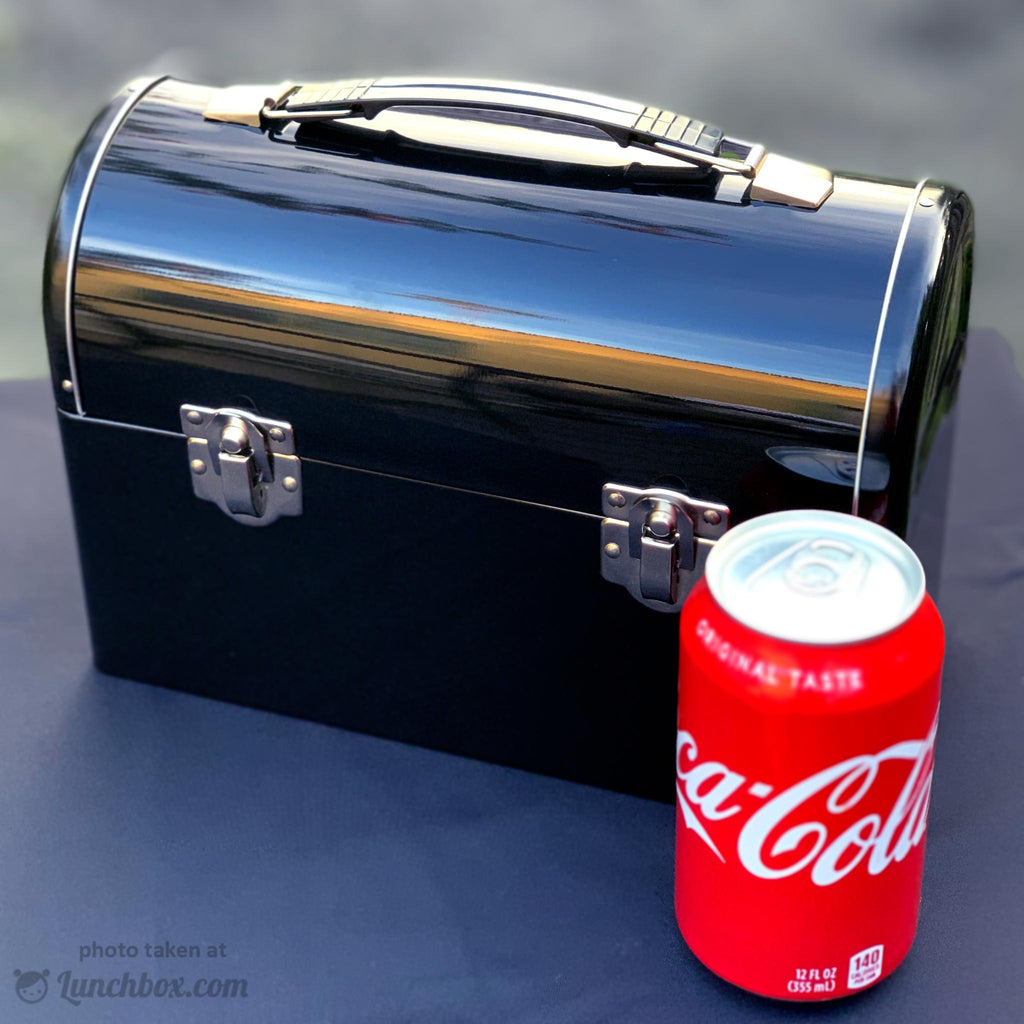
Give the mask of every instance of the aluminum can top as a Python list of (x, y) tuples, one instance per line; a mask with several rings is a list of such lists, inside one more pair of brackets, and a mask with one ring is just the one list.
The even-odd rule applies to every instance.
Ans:
[(856, 643), (888, 632), (902, 624), (919, 608), (925, 593), (925, 573), (915, 553), (896, 535), (875, 523), (847, 514), (821, 510), (790, 510), (764, 515), (741, 524), (726, 533), (707, 556), (706, 577), (711, 594), (726, 613), (748, 627), (768, 636), (808, 644)]

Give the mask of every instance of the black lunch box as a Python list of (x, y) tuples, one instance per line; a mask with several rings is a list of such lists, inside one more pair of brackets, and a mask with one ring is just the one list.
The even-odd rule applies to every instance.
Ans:
[(730, 525), (771, 510), (814, 506), (869, 517), (907, 538), (937, 580), (954, 401), (965, 338), (973, 226), (965, 194), (938, 182), (907, 183), (832, 173), (766, 152), (695, 119), (602, 96), (514, 83), (385, 79), (220, 90), (166, 79), (132, 83), (99, 116), (77, 150), (58, 202), (45, 265), (45, 319), (97, 666), (107, 672), (647, 796), (672, 799), (677, 611), (712, 545)]

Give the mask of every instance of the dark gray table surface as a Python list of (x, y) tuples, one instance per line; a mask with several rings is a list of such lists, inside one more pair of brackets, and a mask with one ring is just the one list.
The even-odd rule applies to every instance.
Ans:
[[(911, 956), (890, 980), (858, 997), (821, 1007), (794, 1007), (749, 996), (716, 979), (691, 957), (677, 933), (672, 910), (673, 811), (671, 807), (103, 676), (92, 669), (67, 497), (48, 384), (33, 382), (0, 385), (0, 693), (0, 1021), (479, 1022), (632, 1022), (825, 1020), (991, 1022), (1024, 1021), (1024, 760), (1021, 735), (1024, 706), (1024, 472), (1024, 390), (1005, 344), (990, 332), (973, 336), (963, 386), (941, 604), (948, 631), (947, 664), (919, 934)], [(245, 979), (246, 998), (86, 998), (77, 1006), (61, 999), (61, 978), (121, 977), (125, 970), (152, 978)], [(47, 996), (32, 1006), (15, 994), (15, 971), (49, 971)], [(147, 958), (145, 944), (200, 945), (203, 958)], [(138, 956), (82, 959), (80, 946), (92, 944), (138, 946)], [(172, 628), (175, 609), (153, 608)]]

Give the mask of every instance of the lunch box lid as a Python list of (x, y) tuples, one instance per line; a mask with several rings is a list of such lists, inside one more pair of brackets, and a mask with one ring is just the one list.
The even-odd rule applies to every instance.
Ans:
[[(966, 317), (973, 221), (964, 193), (936, 182), (896, 182), (828, 172), (828, 193), (816, 204), (795, 205), (728, 165), (765, 159), (763, 147), (735, 142), (702, 121), (587, 94), (496, 83), (412, 84), (405, 80), (367, 80), (288, 90), (253, 110), (219, 91), (166, 78), (132, 83), (97, 118), (73, 158), (55, 213), (46, 262), (43, 306), (60, 413), (171, 434), (205, 445), (239, 412), (266, 446), (266, 458), (312, 460), (606, 518), (627, 515), (638, 494), (659, 487), (687, 494), (703, 509), (725, 509), (726, 525), (765, 511), (807, 504), (870, 515), (902, 529), (931, 438), (954, 396)], [(510, 151), (520, 131), (544, 138), (520, 157)], [(579, 117), (566, 140), (551, 129), (568, 108)], [(473, 154), (469, 121), (490, 141)], [(493, 104), (472, 108), (473, 87)], [(602, 144), (615, 156), (586, 160)]]

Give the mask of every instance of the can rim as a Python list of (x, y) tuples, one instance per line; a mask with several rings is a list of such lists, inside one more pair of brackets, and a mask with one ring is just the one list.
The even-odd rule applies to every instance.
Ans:
[[(772, 638), (814, 646), (865, 641), (888, 634), (908, 621), (920, 608), (926, 593), (926, 582), (924, 569), (918, 557), (908, 544), (892, 531), (876, 523), (847, 513), (817, 509), (796, 509), (770, 513), (745, 521), (726, 532), (709, 553), (705, 568), (705, 577), (712, 596), (726, 613), (747, 627)], [(820, 528), (823, 522), (842, 527), (845, 532), (859, 534), (876, 549), (888, 554), (894, 564), (903, 564), (910, 572), (902, 574), (909, 584), (905, 611), (877, 628), (855, 630), (839, 627), (829, 634), (810, 638), (801, 635), (798, 629), (768, 627), (754, 614), (731, 600), (725, 574), (731, 554), (754, 534), (770, 528), (784, 521), (791, 527), (798, 528), (804, 522), (809, 530)]]

